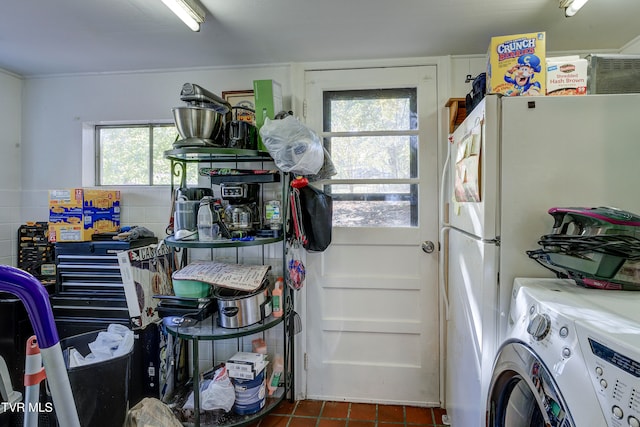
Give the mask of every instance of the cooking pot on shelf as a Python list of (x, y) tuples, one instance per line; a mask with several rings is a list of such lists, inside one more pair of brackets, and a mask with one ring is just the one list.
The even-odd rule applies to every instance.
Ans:
[(271, 314), (271, 299), (268, 289), (269, 281), (265, 280), (260, 288), (252, 292), (245, 292), (226, 288), (216, 287), (213, 294), (217, 301), (218, 307), (218, 322), (220, 327), (227, 328), (238, 328), (248, 326), (259, 322), (263, 320)]

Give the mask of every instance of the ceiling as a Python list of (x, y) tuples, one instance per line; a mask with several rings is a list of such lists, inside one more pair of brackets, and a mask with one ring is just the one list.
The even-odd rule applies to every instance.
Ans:
[(71, 74), (235, 66), (258, 64), (415, 57), (485, 53), (491, 36), (547, 31), (547, 51), (618, 50), (639, 35), (640, 0), (591, 0), (573, 18), (566, 18), (555, 0), (200, 0), (209, 12), (200, 32), (193, 33), (158, 0), (20, 0), (3, 2), (0, 18), (0, 68), (25, 77)]

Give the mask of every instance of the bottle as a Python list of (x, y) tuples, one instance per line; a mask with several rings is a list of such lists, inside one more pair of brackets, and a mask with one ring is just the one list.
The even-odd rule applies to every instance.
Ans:
[(270, 229), (274, 230), (278, 230), (282, 228), (281, 204), (279, 200), (266, 201), (264, 210), (265, 214), (265, 223)]
[(274, 359), (274, 363), (272, 372), (269, 380), (267, 384), (268, 394), (271, 395), (277, 390), (283, 370), (284, 366), (283, 359), (282, 355), (276, 354)]
[(213, 234), (213, 215), (211, 211), (210, 204), (212, 198), (210, 196), (206, 196), (201, 199), (197, 217), (198, 237), (198, 241), (213, 241), (215, 236)]
[(283, 313), (283, 287), (284, 281), (283, 277), (278, 277), (275, 284), (274, 289), (272, 292), (272, 313), (274, 317), (282, 317)]

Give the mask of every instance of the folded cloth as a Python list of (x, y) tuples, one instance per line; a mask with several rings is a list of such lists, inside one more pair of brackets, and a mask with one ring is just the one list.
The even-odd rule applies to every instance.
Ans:
[(114, 237), (114, 240), (130, 241), (135, 240), (142, 238), (149, 237), (155, 237), (155, 234), (150, 230), (145, 227), (139, 226), (133, 226), (129, 231), (121, 233)]

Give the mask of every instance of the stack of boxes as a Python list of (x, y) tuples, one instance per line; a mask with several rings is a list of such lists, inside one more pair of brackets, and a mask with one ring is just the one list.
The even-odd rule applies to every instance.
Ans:
[(226, 367), (230, 378), (249, 380), (255, 379), (266, 367), (268, 363), (264, 354), (247, 352), (238, 352), (226, 362)]
[(91, 241), (94, 234), (117, 232), (120, 226), (120, 190), (103, 190), (79, 188), (72, 189), (54, 190), (49, 190), (49, 225), (48, 238), (50, 242), (68, 242)]
[(256, 413), (264, 407), (266, 395), (266, 367), (268, 363), (265, 354), (246, 352), (238, 352), (226, 362), (226, 366), (228, 374), (231, 379), (234, 386), (235, 394), (235, 402), (232, 410), (239, 415), (246, 415)]

